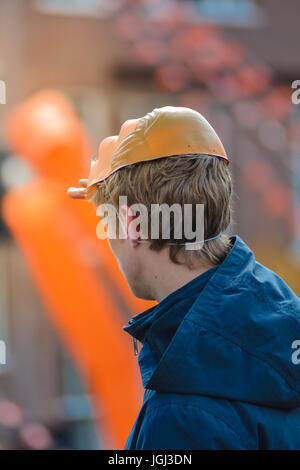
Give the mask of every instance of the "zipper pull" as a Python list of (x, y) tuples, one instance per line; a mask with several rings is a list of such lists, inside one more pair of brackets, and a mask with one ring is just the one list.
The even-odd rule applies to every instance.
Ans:
[(133, 337), (133, 344), (134, 352), (134, 356), (138, 356), (139, 354), (138, 344), (137, 339)]

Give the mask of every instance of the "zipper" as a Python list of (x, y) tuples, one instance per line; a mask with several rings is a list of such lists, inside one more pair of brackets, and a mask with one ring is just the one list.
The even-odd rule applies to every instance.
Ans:
[[(138, 356), (139, 354), (138, 342), (136, 338), (134, 336), (133, 338), (133, 346), (134, 356)], [(130, 325), (133, 323), (133, 319), (130, 319), (128, 322), (129, 326)]]
[(133, 337), (133, 342), (134, 356), (138, 356), (139, 354), (138, 344), (137, 339)]

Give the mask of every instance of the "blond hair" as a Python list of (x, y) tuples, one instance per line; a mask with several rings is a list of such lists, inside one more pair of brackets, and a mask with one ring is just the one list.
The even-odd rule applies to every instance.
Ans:
[[(118, 208), (119, 196), (127, 196), (128, 206), (137, 203), (143, 204), (148, 208), (149, 219), (151, 216), (150, 204), (166, 204), (171, 205), (175, 203), (184, 204), (204, 204), (204, 231), (205, 239), (213, 237), (227, 229), (231, 220), (231, 213), (230, 202), (232, 187), (232, 182), (230, 172), (224, 160), (216, 157), (198, 154), (190, 154), (166, 157), (151, 161), (132, 164), (116, 171), (105, 180), (90, 188), (87, 194), (87, 199), (94, 203), (97, 207), (101, 204), (112, 204)], [(228, 236), (222, 232), (222, 235), (214, 240), (204, 243), (201, 250), (187, 250), (181, 245), (169, 245), (169, 251), (170, 259), (175, 263), (179, 264), (178, 253), (183, 259), (184, 264), (191, 268), (198, 262), (202, 260), (214, 265), (220, 264), (225, 258), (230, 250), (230, 241)], [(188, 240), (174, 240), (171, 236), (170, 240), (161, 239), (155, 240), (150, 240), (150, 249), (160, 250), (169, 242), (180, 243)]]

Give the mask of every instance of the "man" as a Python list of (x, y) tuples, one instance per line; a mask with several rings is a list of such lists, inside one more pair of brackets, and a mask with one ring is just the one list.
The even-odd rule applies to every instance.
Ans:
[[(228, 167), (228, 157), (215, 131), (199, 113), (190, 109), (166, 106), (153, 111), (140, 119), (128, 121), (121, 128), (120, 135), (107, 138), (100, 145), (98, 159), (92, 167), (88, 181), (82, 180), (82, 189), (70, 188), (69, 193), (72, 197), (85, 197), (97, 205), (110, 204), (117, 208), (120, 196), (126, 196), (128, 203), (118, 207), (118, 222), (125, 231), (125, 237), (114, 238), (109, 230), (109, 244), (133, 293), (140, 298), (157, 300), (157, 305), (132, 318), (124, 330), (143, 345), (139, 355), (139, 365), (145, 392), (143, 404), (126, 444), (125, 449), (300, 449), (300, 300), (281, 278), (255, 260), (254, 254), (238, 235), (229, 237), (225, 232), (230, 223), (231, 176)], [(147, 222), (153, 223), (153, 206), (178, 204), (182, 207), (204, 205), (204, 240), (186, 238), (184, 233), (176, 237), (176, 228), (183, 228), (190, 220), (183, 218), (176, 225), (175, 216), (169, 219), (170, 237), (162, 237), (163, 221), (159, 227), (159, 237), (152, 239), (151, 232), (132, 208), (137, 203), (147, 207)], [(197, 226), (196, 209), (189, 213), (193, 227)]]

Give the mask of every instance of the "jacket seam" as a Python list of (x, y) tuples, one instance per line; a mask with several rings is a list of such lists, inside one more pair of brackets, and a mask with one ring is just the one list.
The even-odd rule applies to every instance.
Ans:
[(266, 365), (270, 367), (284, 380), (286, 384), (293, 393), (299, 398), (300, 398), (300, 393), (291, 386), (293, 385), (290, 384), (288, 379), (275, 367), (263, 357), (250, 351), (242, 344), (236, 341), (231, 337), (226, 336), (223, 334), (217, 329), (212, 328), (207, 326), (207, 325), (199, 323), (189, 318), (185, 320), (188, 321), (209, 331), (211, 331), (217, 335), (218, 335), (224, 339), (234, 344), (250, 356), (252, 356), (261, 361)]
[[(181, 407), (191, 407), (201, 411), (211, 416), (212, 416), (224, 424), (228, 429), (232, 431), (232, 432), (238, 440), (242, 440), (237, 432), (232, 426), (227, 423), (227, 421), (222, 418), (221, 418), (216, 414), (208, 410), (197, 405), (174, 402), (169, 402), (167, 403), (166, 403), (150, 407), (148, 406), (147, 410), (145, 412), (144, 419), (154, 410), (172, 405), (178, 406)], [(250, 443), (247, 439), (247, 447), (252, 447)]]

